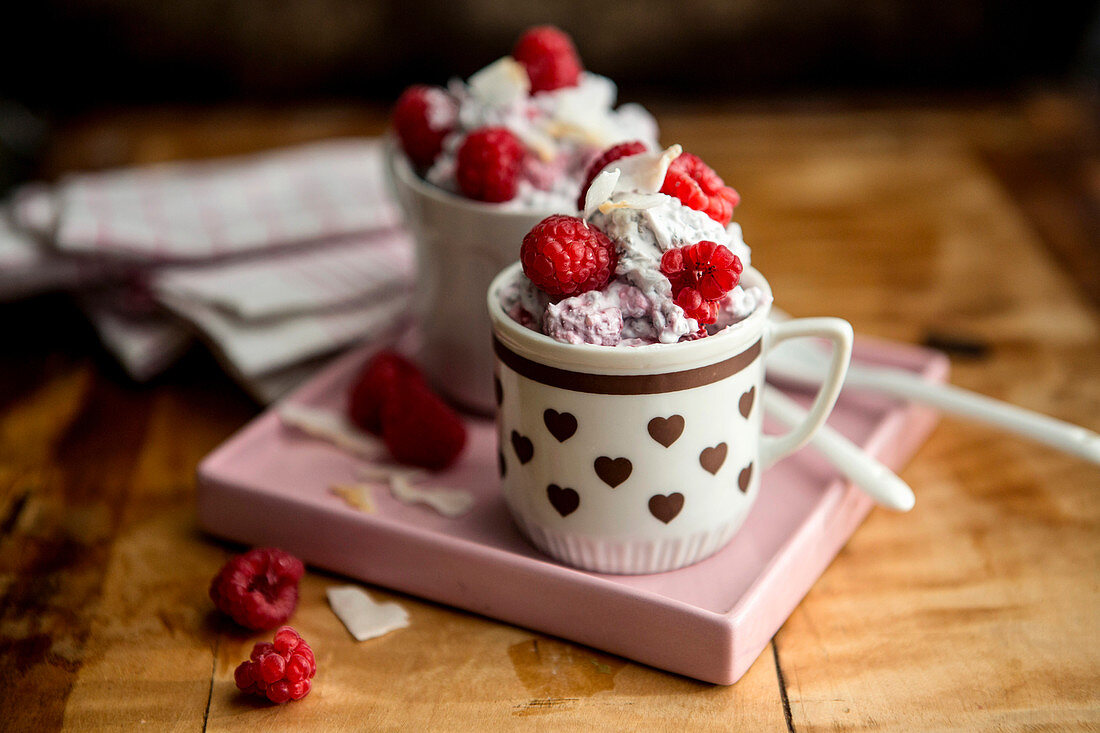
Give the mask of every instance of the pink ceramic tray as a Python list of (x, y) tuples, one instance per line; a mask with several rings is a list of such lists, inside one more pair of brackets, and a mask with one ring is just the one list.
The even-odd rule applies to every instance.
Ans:
[[(685, 569), (647, 576), (610, 576), (575, 570), (551, 562), (526, 543), (513, 525), (498, 491), (495, 429), (491, 421), (470, 421), (470, 443), (459, 467), (438, 477), (437, 484), (469, 490), (477, 497), (472, 511), (450, 520), (425, 507), (400, 504), (383, 489), (375, 490), (375, 514), (358, 512), (328, 490), (332, 484), (353, 481), (357, 458), (286, 429), (270, 409), (220, 446), (199, 467), (198, 511), (201, 524), (208, 532), (252, 545), (278, 545), (315, 566), (572, 640), (671, 671), (719, 684), (734, 683), (755, 659), (870, 510), (872, 502), (842, 479), (808, 448), (777, 464), (765, 474), (759, 499), (733, 542), (711, 558)], [(844, 395), (829, 422), (892, 468), (902, 466), (929, 434), (937, 418), (930, 411), (864, 395)], [(904, 368), (935, 382), (946, 379), (948, 360), (935, 352), (888, 342), (857, 342), (855, 360)], [(342, 357), (290, 397), (294, 402), (341, 410), (347, 383), (363, 361), (365, 351)]]

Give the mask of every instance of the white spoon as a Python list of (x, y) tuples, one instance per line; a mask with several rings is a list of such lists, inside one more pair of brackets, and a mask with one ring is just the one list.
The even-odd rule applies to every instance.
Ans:
[[(878, 392), (933, 406), (942, 411), (978, 420), (1051, 446), (1100, 465), (1100, 435), (1087, 429), (947, 384), (935, 384), (902, 370), (851, 364), (843, 388)], [(768, 378), (813, 385), (821, 384), (827, 363), (826, 355), (812, 344), (792, 340), (779, 345), (770, 352), (766, 366)], [(785, 320), (784, 314), (777, 314), (777, 320)]]
[[(881, 505), (899, 511), (908, 511), (914, 506), (915, 498), (910, 487), (887, 467), (865, 452), (845, 437), (827, 426), (822, 426), (808, 444), (831, 462), (840, 472)], [(774, 387), (766, 386), (763, 395), (763, 402), (766, 413), (788, 427), (803, 423), (807, 414), (799, 405)]]

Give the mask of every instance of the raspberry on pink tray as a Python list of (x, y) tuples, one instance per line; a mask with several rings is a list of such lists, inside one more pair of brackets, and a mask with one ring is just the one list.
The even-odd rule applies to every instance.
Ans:
[(537, 224), (522, 241), (520, 255), (522, 274), (502, 292), (502, 307), (516, 321), (562, 342), (608, 346), (634, 346), (701, 339), (750, 315), (766, 296), (759, 287), (742, 287), (739, 279), (751, 256), (737, 224), (729, 222), (739, 197), (703, 160), (674, 146), (663, 152), (651, 152), (640, 141), (614, 145), (594, 159), (580, 190), (581, 217), (552, 216)]
[(401, 355), (391, 350), (381, 350), (369, 360), (353, 382), (348, 394), (348, 415), (356, 425), (381, 437), (393, 457), (400, 462), (436, 470), (447, 468), (456, 461), (466, 442), (466, 428), (458, 414), (433, 392), (417, 366)]
[(558, 28), (542, 26), (529, 29), (517, 41), (510, 56), (505, 56), (464, 81), (453, 79), (445, 88), (416, 85), (406, 90), (395, 105), (392, 122), (396, 137), (409, 160), (428, 182), (466, 198), (521, 209), (570, 211), (588, 165), (605, 147), (626, 140), (639, 140), (650, 148), (656, 148), (657, 128), (653, 117), (640, 106), (628, 104), (615, 108), (617, 89), (611, 80), (585, 70), (571, 38)]

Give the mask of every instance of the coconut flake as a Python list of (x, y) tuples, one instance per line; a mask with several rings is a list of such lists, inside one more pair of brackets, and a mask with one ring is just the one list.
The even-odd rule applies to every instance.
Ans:
[(362, 641), (381, 636), (395, 630), (409, 626), (409, 617), (407, 611), (395, 602), (376, 603), (361, 587), (349, 586), (330, 587), (326, 589), (326, 594), (333, 611), (357, 641)]
[(644, 153), (619, 159), (612, 164), (621, 169), (621, 175), (613, 193), (630, 192), (657, 194), (663, 185), (670, 163), (682, 154), (681, 145), (672, 145), (660, 154)]
[(528, 126), (509, 128), (526, 147), (532, 151), (544, 162), (551, 162), (558, 156), (558, 145), (552, 136)]
[(338, 496), (353, 508), (372, 515), (375, 511), (372, 489), (368, 484), (352, 484), (334, 484), (329, 487), (330, 492)]
[(613, 201), (606, 201), (598, 206), (598, 210), (605, 214), (614, 209), (628, 209), (645, 210), (657, 207), (667, 200), (666, 196), (659, 194), (642, 194), (630, 192), (622, 194)]
[(277, 413), (284, 425), (297, 430), (315, 439), (324, 441), (362, 457), (370, 459), (377, 459), (387, 455), (384, 447), (379, 440), (358, 429), (344, 415), (322, 409), (287, 402), (278, 406)]
[(621, 175), (621, 171), (617, 168), (609, 170), (604, 170), (597, 175), (589, 186), (585, 199), (583, 218), (587, 219), (593, 213), (605, 202), (609, 200)]
[(511, 57), (505, 56), (472, 75), (467, 82), (471, 94), (484, 105), (490, 107), (500, 107), (509, 105), (527, 98), (529, 93), (530, 81), (525, 68)]
[(357, 466), (355, 472), (357, 477), (365, 481), (379, 483), (389, 483), (393, 477), (399, 476), (411, 483), (419, 482), (430, 475), (425, 469), (375, 464)]
[(472, 494), (466, 491), (454, 489), (425, 489), (413, 486), (407, 478), (399, 475), (395, 475), (390, 478), (390, 489), (394, 497), (405, 504), (425, 504), (446, 517), (453, 518), (466, 513), (473, 505), (475, 500)]

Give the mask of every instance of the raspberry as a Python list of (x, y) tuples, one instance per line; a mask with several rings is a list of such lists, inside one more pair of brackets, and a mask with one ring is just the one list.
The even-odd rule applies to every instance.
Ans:
[(549, 91), (565, 87), (577, 86), (582, 68), (578, 54), (570, 36), (554, 26), (540, 26), (529, 29), (518, 39), (511, 56), (526, 68), (531, 84), (531, 92)]
[(714, 323), (717, 319), (717, 302), (704, 299), (696, 288), (686, 287), (677, 292), (674, 302), (684, 310), (686, 316), (695, 319), (700, 325)]
[(641, 141), (631, 141), (617, 144), (609, 148), (602, 153), (588, 166), (585, 177), (585, 181), (581, 188), (577, 203), (578, 210), (583, 210), (585, 206), (585, 200), (589, 187), (598, 174), (608, 165), (616, 160), (645, 152), (647, 148)]
[(494, 203), (509, 201), (515, 196), (519, 174), (526, 152), (518, 138), (505, 127), (485, 127), (470, 133), (457, 151), (456, 176), (460, 189), (467, 197), (477, 200)]
[(738, 284), (743, 267), (741, 260), (726, 247), (709, 241), (703, 241), (696, 244), (668, 250), (661, 257), (660, 270), (670, 280), (676, 304), (683, 308), (688, 316), (696, 319), (700, 325), (714, 323), (717, 318), (717, 302)]
[(442, 148), (444, 138), (453, 130), (457, 116), (457, 105), (443, 89), (420, 85), (414, 85), (405, 90), (398, 99), (394, 109), (392, 122), (403, 149), (415, 166), (422, 168), (430, 166)]
[(299, 700), (310, 692), (316, 669), (315, 657), (307, 642), (291, 627), (283, 626), (276, 632), (275, 643), (261, 642), (255, 644), (249, 659), (240, 663), (234, 672), (234, 680), (237, 687), (245, 693), (266, 697), (272, 702), (280, 704), (292, 700)]
[(523, 239), (520, 255), (524, 272), (532, 282), (556, 300), (601, 288), (609, 282), (617, 264), (617, 253), (614, 245), (604, 233), (578, 218), (564, 215), (551, 215), (534, 226)]
[(466, 430), (461, 418), (437, 396), (426, 387), (406, 384), (406, 388), (395, 394), (382, 407), (382, 435), (387, 448), (398, 461), (431, 469), (443, 469), (453, 463), (466, 443)]
[(216, 607), (242, 626), (256, 630), (271, 629), (285, 622), (295, 609), (298, 599), (298, 584), (304, 573), (304, 566), (301, 560), (281, 550), (272, 548), (257, 548), (229, 560), (211, 582), (209, 594)]
[(697, 156), (689, 153), (683, 153), (670, 164), (660, 192), (676, 197), (688, 207), (701, 211), (724, 226), (730, 222), (734, 208), (740, 201), (738, 193), (733, 189), (725, 185), (722, 179)]
[(406, 384), (425, 385), (426, 383), (419, 369), (411, 362), (399, 354), (391, 350), (383, 350), (374, 355), (365, 365), (354, 381), (349, 392), (348, 405), (348, 415), (355, 424), (370, 432), (378, 435), (382, 433), (381, 411), (386, 401), (395, 394), (405, 388)]

